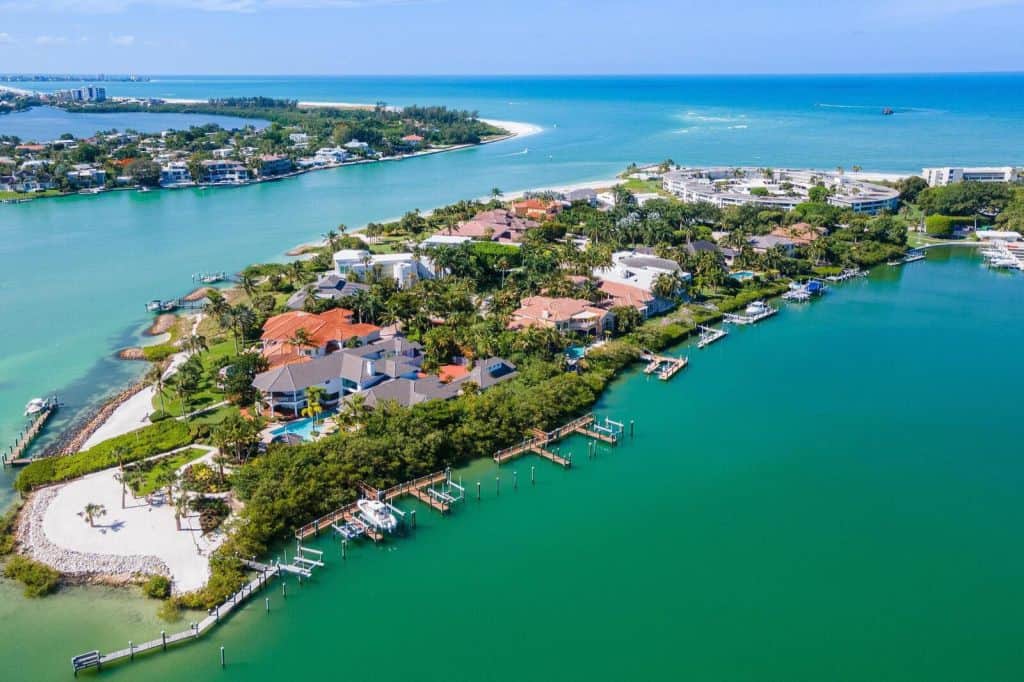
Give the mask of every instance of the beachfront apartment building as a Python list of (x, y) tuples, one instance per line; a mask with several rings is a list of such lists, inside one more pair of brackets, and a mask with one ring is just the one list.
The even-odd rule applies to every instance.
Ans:
[(177, 187), (188, 186), (194, 184), (190, 170), (187, 163), (183, 161), (173, 161), (166, 164), (161, 167), (160, 182), (160, 187)]
[(364, 249), (345, 249), (334, 254), (335, 270), (338, 275), (346, 279), (353, 278), (364, 279), (371, 274), (384, 278), (390, 277), (396, 281), (399, 287), (406, 287), (421, 279), (433, 279), (436, 273), (434, 263), (426, 256), (417, 256), (411, 253), (380, 254), (374, 255)]
[(861, 213), (876, 214), (882, 211), (896, 211), (899, 206), (899, 190), (834, 173), (803, 169), (771, 169), (716, 167), (712, 168), (684, 168), (665, 174), (662, 181), (663, 189), (689, 203), (706, 202), (721, 208), (750, 204), (770, 209), (789, 211), (808, 200), (811, 188), (821, 186), (829, 190), (827, 200), (829, 204)]
[(211, 159), (201, 161), (203, 181), (212, 184), (240, 184), (249, 181), (249, 173), (247, 167), (236, 161)]
[(991, 183), (992, 182), (1019, 182), (1024, 181), (1024, 168), (1008, 166), (1000, 167), (934, 167), (922, 169), (922, 176), (930, 186), (942, 186), (966, 181)]

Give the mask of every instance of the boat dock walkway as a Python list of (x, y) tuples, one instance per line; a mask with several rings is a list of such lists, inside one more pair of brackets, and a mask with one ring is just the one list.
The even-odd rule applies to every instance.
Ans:
[(47, 407), (35, 415), (28, 425), (20, 434), (15, 444), (9, 447), (8, 452), (3, 455), (3, 465), (17, 466), (26, 465), (32, 462), (33, 458), (26, 456), (31, 444), (41, 431), (51, 416), (55, 413), (59, 406), (57, 399), (51, 398)]
[(697, 346), (698, 349), (702, 349), (711, 344), (723, 338), (729, 334), (725, 329), (718, 329), (705, 326), (699, 326), (700, 336)]
[(187, 630), (169, 635), (162, 631), (159, 638), (137, 644), (130, 642), (127, 648), (104, 654), (95, 650), (72, 657), (71, 662), (76, 678), (79, 671), (94, 667), (100, 671), (103, 666), (126, 660), (132, 661), (137, 655), (158, 650), (166, 651), (169, 646), (179, 643), (196, 639), (211, 629), (254, 594), (264, 587), (275, 577), (279, 576), (283, 566), (263, 564), (243, 559), (243, 564), (248, 568), (257, 572), (256, 577), (221, 604), (210, 610), (208, 616), (198, 623), (192, 623)]
[(677, 357), (660, 355), (649, 352), (641, 353), (641, 359), (647, 361), (648, 363), (643, 372), (648, 375), (657, 373), (659, 379), (667, 381), (688, 365), (688, 357)]
[(773, 316), (778, 313), (778, 308), (770, 307), (763, 312), (751, 315), (743, 315), (726, 313), (722, 316), (725, 322), (734, 324), (743, 325), (756, 324), (756, 323)]
[[(374, 499), (388, 503), (400, 516), (405, 514), (393, 506), (392, 502), (406, 495), (411, 496), (443, 514), (448, 513), (454, 501), (461, 500), (461, 496), (451, 494), (448, 488), (462, 488), (451, 480), (450, 469), (430, 474), (381, 490), (364, 483), (359, 484), (360, 492), (368, 499)], [(295, 537), (300, 540), (319, 535), (320, 531), (332, 529), (351, 540), (363, 535), (377, 542), (384, 541), (384, 534), (375, 529), (359, 517), (357, 503), (352, 502), (322, 516), (296, 530)]]
[(570, 468), (572, 464), (571, 456), (565, 457), (547, 447), (549, 445), (575, 433), (611, 444), (616, 444), (623, 429), (623, 424), (606, 419), (604, 424), (599, 424), (593, 414), (588, 414), (571, 421), (549, 432), (533, 429), (532, 436), (517, 444), (498, 451), (492, 457), (499, 465), (528, 453), (536, 454), (565, 468)]

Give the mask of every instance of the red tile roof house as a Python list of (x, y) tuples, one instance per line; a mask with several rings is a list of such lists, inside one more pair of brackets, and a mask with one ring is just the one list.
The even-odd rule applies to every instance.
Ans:
[(803, 246), (807, 245), (823, 236), (824, 232), (823, 228), (817, 228), (805, 222), (801, 222), (788, 226), (780, 226), (771, 231), (771, 235), (778, 237), (790, 239), (798, 245)]
[(524, 218), (529, 218), (537, 220), (547, 220), (557, 215), (563, 209), (563, 205), (557, 201), (532, 198), (519, 201), (513, 203), (512, 209), (516, 216)]
[(509, 325), (509, 329), (520, 329), (532, 326), (553, 328), (564, 333), (578, 332), (600, 336), (606, 331), (611, 331), (614, 325), (614, 315), (607, 310), (596, 306), (584, 299), (558, 298), (543, 296), (535, 296), (522, 299), (521, 307), (513, 313)]
[[(274, 316), (268, 319), (263, 328), (261, 352), (268, 361), (271, 368), (308, 361), (313, 358), (322, 357), (344, 347), (353, 339), (357, 339), (360, 346), (380, 339), (380, 328), (375, 325), (352, 323), (353, 311), (341, 308), (336, 308), (317, 315), (302, 311), (293, 311)], [(310, 341), (310, 346), (302, 348), (292, 343), (300, 329), (304, 330)]]
[(660, 311), (655, 296), (650, 292), (638, 287), (605, 280), (599, 283), (599, 290), (607, 296), (606, 301), (602, 304), (608, 307), (635, 307), (644, 319)]
[(401, 137), (401, 141), (407, 145), (413, 147), (419, 147), (423, 146), (424, 140), (425, 138), (419, 135), (415, 134), (412, 134)]
[(535, 221), (522, 219), (505, 209), (493, 209), (479, 213), (470, 220), (461, 222), (456, 227), (436, 233), (442, 235), (464, 237), (476, 240), (491, 240), (506, 243), (518, 243), (522, 241), (527, 230), (539, 226)]

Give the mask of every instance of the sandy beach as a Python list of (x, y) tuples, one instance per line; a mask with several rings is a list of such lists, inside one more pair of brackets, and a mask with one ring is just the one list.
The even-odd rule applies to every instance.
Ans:
[[(177, 530), (173, 507), (162, 493), (151, 495), (152, 504), (127, 494), (125, 509), (121, 509), (122, 487), (115, 477), (117, 469), (113, 468), (82, 477), (68, 483), (46, 488), (32, 495), (25, 508), (19, 530), (19, 542), (24, 553), (72, 577), (127, 581), (141, 574), (159, 574), (172, 576), (174, 591), (179, 593), (203, 587), (209, 576), (208, 556), (224, 539), (223, 533), (216, 531), (205, 536), (201, 533), (198, 514), (191, 512), (181, 520), (181, 531)], [(80, 513), (90, 503), (103, 505), (107, 513), (95, 519), (91, 527)]]

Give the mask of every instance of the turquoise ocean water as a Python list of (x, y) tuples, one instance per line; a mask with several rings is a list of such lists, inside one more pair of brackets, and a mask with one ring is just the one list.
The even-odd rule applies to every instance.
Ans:
[[(142, 367), (112, 359), (117, 348), (136, 343), (147, 322), (144, 301), (187, 292), (194, 271), (237, 269), (253, 261), (277, 258), (290, 246), (314, 238), (340, 222), (357, 225), (484, 194), (497, 185), (505, 191), (611, 177), (629, 162), (653, 162), (669, 157), (680, 163), (864, 168), (887, 171), (913, 171), (923, 165), (1021, 163), (1024, 159), (1024, 75), (989, 75), (850, 77), (727, 77), (375, 78), (165, 77), (146, 83), (107, 83), (108, 94), (200, 98), (237, 95), (268, 95), (302, 100), (439, 104), (478, 110), (482, 116), (542, 125), (541, 134), (468, 150), (410, 160), (320, 172), (285, 181), (241, 188), (140, 193), (128, 192), (0, 206), (0, 311), (7, 333), (0, 335), (0, 443), (11, 443), (22, 423), (21, 410), (29, 398), (58, 390), (68, 403), (50, 434), (132, 378)], [(128, 121), (105, 121), (104, 127), (127, 127)], [(887, 117), (879, 112), (888, 105), (898, 113)], [(12, 119), (0, 116), (0, 135)], [(53, 83), (53, 89), (78, 84)], [(0, 504), (8, 498), (4, 484)]]

